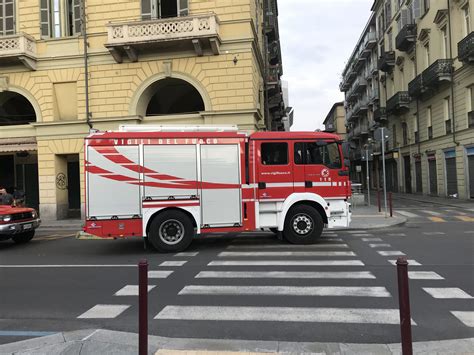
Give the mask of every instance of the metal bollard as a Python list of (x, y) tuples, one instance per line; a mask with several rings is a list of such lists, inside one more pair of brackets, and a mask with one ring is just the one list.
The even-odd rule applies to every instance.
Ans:
[(406, 257), (399, 257), (396, 262), (397, 268), (398, 282), (399, 300), (400, 320), (401, 332), (402, 354), (405, 355), (412, 355), (413, 353), (412, 346), (411, 317), (409, 295), (408, 270), (408, 263)]
[(143, 260), (138, 263), (139, 275), (139, 320), (138, 318), (139, 326), (139, 355), (146, 355), (148, 352), (148, 299), (147, 301), (148, 293), (148, 260)]
[(378, 211), (381, 212), (381, 200), (380, 191), (378, 188), (377, 193), (377, 199), (378, 207)]
[(393, 205), (392, 196), (392, 192), (389, 192), (389, 203), (390, 213), (390, 217), (393, 217)]

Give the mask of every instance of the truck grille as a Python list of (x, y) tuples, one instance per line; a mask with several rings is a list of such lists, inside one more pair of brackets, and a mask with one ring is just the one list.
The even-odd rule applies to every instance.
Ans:
[(25, 213), (20, 213), (12, 214), (11, 216), (11, 220), (14, 221), (29, 219), (33, 218), (32, 217), (32, 212), (23, 212)]

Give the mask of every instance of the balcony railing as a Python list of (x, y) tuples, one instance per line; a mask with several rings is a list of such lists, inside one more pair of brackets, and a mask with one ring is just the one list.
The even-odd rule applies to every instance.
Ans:
[(108, 39), (106, 46), (109, 50), (114, 58), (119, 63), (121, 62), (125, 53), (131, 61), (138, 61), (138, 51), (147, 50), (151, 50), (158, 47), (162, 44), (170, 45), (175, 44), (178, 46), (185, 44), (194, 49), (198, 56), (202, 56), (205, 49), (209, 47), (213, 54), (219, 54), (220, 39), (219, 32), (219, 20), (215, 14), (206, 14), (193, 16), (129, 22), (111, 23), (107, 25)]
[(21, 63), (31, 70), (36, 70), (36, 42), (34, 38), (24, 33), (19, 33), (17, 34), (4, 36), (0, 36), (0, 66)]
[(380, 89), (376, 88), (372, 90), (371, 90), (369, 94), (369, 103), (372, 104), (376, 101), (379, 100), (379, 90)]
[(367, 121), (363, 121), (360, 125), (360, 129), (361, 135), (368, 135), (369, 133), (369, 126)]
[(384, 107), (378, 107), (374, 112), (374, 119), (376, 122), (380, 122), (385, 120), (387, 119), (386, 108)]
[(378, 69), (384, 72), (389, 72), (394, 67), (395, 63), (395, 53), (394, 51), (391, 51), (387, 52), (383, 52), (378, 61)]
[(451, 81), (451, 79), (453, 68), (453, 59), (439, 59), (422, 72), (422, 76), (423, 84), (428, 87), (433, 87), (437, 85), (441, 81)]
[(352, 86), (352, 90), (357, 93), (363, 90), (367, 87), (367, 82), (365, 78), (360, 77), (355, 80), (353, 85)]
[(354, 104), (353, 109), (354, 114), (358, 115), (359, 113), (363, 113), (367, 111), (368, 107), (368, 103), (367, 99), (360, 99)]
[(458, 43), (458, 58), (461, 62), (466, 63), (474, 63), (474, 31), (471, 31), (465, 38)]
[(407, 51), (412, 47), (415, 42), (416, 37), (417, 33), (417, 28), (416, 24), (406, 24), (400, 31), (396, 37), (396, 47), (398, 50), (406, 52)]
[(372, 49), (376, 44), (377, 43), (376, 34), (374, 31), (371, 31), (367, 33), (364, 40), (364, 48), (367, 49)]
[(426, 89), (423, 83), (423, 78), (422, 74), (417, 75), (412, 81), (409, 82), (408, 87), (408, 92), (411, 97), (418, 97), (422, 95), (426, 90)]
[(280, 67), (279, 65), (275, 65), (273, 66), (269, 66), (268, 71), (267, 80), (267, 84), (270, 86), (275, 85), (279, 82), (280, 76)]
[(411, 100), (408, 92), (406, 91), (399, 91), (388, 100), (386, 105), (386, 112), (389, 114), (396, 114), (409, 108), (409, 105)]

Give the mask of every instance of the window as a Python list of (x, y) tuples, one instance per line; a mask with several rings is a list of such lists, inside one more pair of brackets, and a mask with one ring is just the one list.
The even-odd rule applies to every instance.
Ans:
[(430, 5), (430, 0), (424, 0), (422, 1), (423, 5), (423, 14), (427, 13), (429, 11)]
[(430, 52), (430, 47), (429, 43), (427, 43), (424, 45), (424, 49), (425, 61), (426, 67), (429, 67), (431, 63)]
[(392, 128), (392, 140), (393, 138), (392, 144), (393, 148), (397, 147), (398, 144), (397, 139), (397, 132), (396, 125), (393, 125)]
[(434, 138), (433, 137), (432, 120), (432, 109), (430, 105), (427, 109), (426, 117), (427, 121), (428, 139)]
[(188, 0), (141, 0), (142, 19), (146, 20), (162, 18), (171, 18), (175, 17), (188, 16)]
[(14, 0), (0, 0), (0, 34), (1, 36), (13, 34), (15, 33), (15, 7)]
[(414, 133), (415, 143), (418, 143), (419, 141), (419, 137), (418, 126), (417, 117), (416, 117), (417, 115), (415, 114), (413, 127)]
[(261, 143), (261, 161), (263, 165), (284, 165), (288, 164), (288, 143)]
[(445, 98), (444, 97), (443, 103), (443, 107), (444, 119), (446, 120), (450, 119), (450, 98), (449, 96)]
[(407, 123), (405, 122), (403, 122), (402, 125), (403, 144), (404, 145), (408, 145), (408, 130)]
[(391, 4), (391, 0), (389, 0), (385, 5), (385, 13), (386, 27), (388, 27), (392, 19)]
[(40, 20), (41, 34), (43, 38), (56, 38), (76, 35), (81, 33), (81, 0), (40, 0), (40, 9), (41, 15)]
[(387, 34), (388, 44), (388, 49), (389, 51), (393, 51), (393, 41), (392, 30), (389, 30)]
[(442, 53), (444, 58), (448, 58), (449, 47), (448, 42), (447, 29), (445, 25), (441, 30), (442, 40)]
[(342, 166), (339, 151), (339, 147), (337, 143), (327, 143), (320, 141), (322, 142), (307, 142), (295, 143), (295, 149), (294, 160), (296, 165), (323, 165), (333, 169), (340, 169)]
[(466, 37), (471, 31), (471, 27), (470, 12), (470, 8), (468, 3), (463, 9), (464, 21), (464, 33)]

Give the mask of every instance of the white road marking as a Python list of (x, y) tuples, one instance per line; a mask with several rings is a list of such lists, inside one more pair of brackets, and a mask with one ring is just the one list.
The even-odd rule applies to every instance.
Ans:
[(244, 278), (242, 279), (251, 278), (274, 278), (281, 279), (279, 278), (298, 279), (374, 279), (376, 278), (370, 271), (352, 272), (298, 272), (280, 271), (258, 272), (246, 271), (242, 272), (228, 271), (200, 271), (194, 278)]
[(327, 237), (323, 237), (322, 241), (327, 242), (325, 241), (334, 242), (341, 242), (344, 240), (341, 238), (337, 238)]
[(385, 287), (348, 287), (326, 286), (318, 287), (306, 286), (302, 287), (294, 286), (223, 286), (190, 285), (183, 288), (178, 294), (181, 295), (253, 295), (276, 296), (340, 296), (371, 297), (392, 297)]
[(254, 257), (258, 256), (262, 257), (291, 256), (299, 257), (308, 256), (327, 257), (331, 256), (340, 257), (345, 257), (356, 256), (355, 252), (345, 251), (269, 251), (263, 252), (257, 251), (255, 252), (222, 252), (218, 254), (218, 257)]
[[(407, 261), (409, 266), (420, 266), (423, 264), (418, 263), (416, 260), (412, 259), (408, 259)], [(389, 260), (387, 261), (393, 265), (396, 265), (396, 261), (398, 260)]]
[(148, 278), (166, 278), (171, 274), (174, 272), (170, 270), (161, 270), (159, 271), (149, 271), (148, 274)]
[(404, 233), (390, 233), (386, 235), (391, 236), (401, 236), (405, 237), (407, 235)]
[(370, 247), (373, 248), (387, 247), (391, 247), (391, 245), (387, 243), (376, 243), (372, 244), (369, 244)]
[(427, 236), (432, 235), (445, 235), (445, 233), (443, 232), (423, 232), (424, 235), (429, 235)]
[(112, 319), (118, 316), (131, 306), (129, 305), (104, 305), (98, 304), (76, 318), (85, 319)]
[(397, 210), (396, 213), (403, 215), (403, 216), (412, 218), (419, 217), (419, 216), (413, 213), (401, 210)]
[(347, 233), (352, 234), (356, 234), (365, 233), (365, 231), (361, 230), (357, 231), (347, 231)]
[(468, 327), (474, 327), (474, 311), (451, 311), (452, 314)]
[(354, 234), (351, 236), (358, 237), (373, 237), (373, 234), (367, 234), (363, 233), (365, 234)]
[[(139, 294), (139, 286), (137, 285), (127, 285), (121, 289), (114, 294), (116, 296), (138, 296)], [(150, 292), (153, 288), (157, 287), (154, 285), (149, 285), (148, 288), (148, 292)]]
[(433, 216), (442, 216), (442, 214), (438, 212), (425, 210), (422, 212), (429, 214)]
[(474, 234), (474, 231), (466, 231), (463, 233), (470, 234)]
[(359, 260), (234, 260), (230, 261), (211, 261), (207, 266), (364, 266), (363, 262)]
[(382, 256), (391, 256), (404, 255), (406, 254), (400, 251), (377, 251), (378, 254)]
[(408, 271), (408, 276), (410, 279), (427, 280), (443, 280), (444, 278), (435, 272), (427, 271)]
[(239, 250), (246, 249), (282, 249), (284, 248), (309, 249), (344, 248), (348, 248), (348, 244), (338, 244), (334, 243), (332, 244), (325, 244), (303, 245), (279, 244), (273, 244), (251, 245), (240, 245), (238, 246), (234, 245), (230, 245), (225, 249), (241, 249)]
[(183, 266), (188, 261), (164, 261), (158, 266), (164, 267)]
[[(260, 321), (293, 322), (355, 323), (378, 324), (388, 324), (399, 325), (399, 309), (341, 308), (324, 308), (284, 307), (245, 307), (201, 306), (166, 306), (154, 319), (193, 320), (224, 321)], [(417, 324), (412, 321), (413, 326)]]
[(182, 253), (178, 253), (173, 256), (177, 257), (193, 257), (198, 255), (198, 252), (180, 252)]
[(377, 237), (375, 238), (362, 238), (361, 240), (365, 242), (371, 242), (382, 241), (382, 239)]
[(439, 299), (472, 299), (473, 297), (464, 291), (459, 288), (423, 288), (423, 290), (429, 294), (434, 298)]

